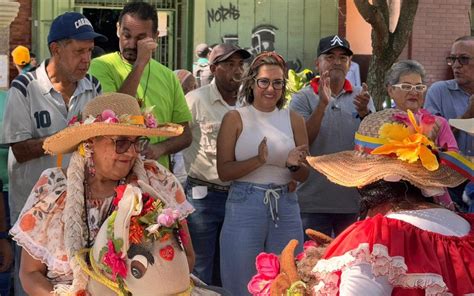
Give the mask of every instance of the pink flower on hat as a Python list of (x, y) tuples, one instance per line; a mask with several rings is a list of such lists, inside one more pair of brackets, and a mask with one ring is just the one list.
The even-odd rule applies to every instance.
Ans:
[(250, 281), (247, 286), (249, 292), (254, 295), (270, 295), (270, 287), (272, 282), (278, 275), (280, 271), (280, 266), (278, 258), (275, 254), (262, 252), (256, 257), (256, 265), (257, 273)]
[(108, 123), (118, 123), (119, 121), (119, 120), (116, 115), (115, 112), (109, 109), (107, 109), (103, 111), (101, 115), (102, 121)]
[(156, 118), (150, 113), (146, 113), (145, 116), (145, 123), (146, 127), (151, 128), (156, 128), (158, 124)]

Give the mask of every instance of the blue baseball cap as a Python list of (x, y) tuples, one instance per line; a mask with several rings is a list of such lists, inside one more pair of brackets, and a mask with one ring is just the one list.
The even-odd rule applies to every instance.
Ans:
[(67, 12), (61, 15), (60, 15), (53, 20), (48, 36), (48, 44), (57, 41), (65, 39), (84, 40), (90, 40), (107, 41), (108, 39), (103, 35), (95, 32), (93, 27), (89, 20), (83, 15), (79, 13), (75, 12)]

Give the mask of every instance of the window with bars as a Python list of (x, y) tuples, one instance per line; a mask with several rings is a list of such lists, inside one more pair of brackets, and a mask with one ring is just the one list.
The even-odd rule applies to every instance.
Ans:
[[(104, 43), (97, 43), (96, 45), (102, 48), (106, 53), (120, 50), (119, 49), (118, 37), (116, 35), (116, 24), (122, 7), (130, 1), (116, 0), (75, 0), (75, 7), (82, 9), (82, 13), (90, 20), (97, 32), (106, 35), (109, 40)], [(152, 0), (147, 2), (156, 7), (157, 12), (164, 12), (159, 14), (160, 18), (167, 17), (167, 35), (158, 38), (158, 46), (154, 58), (161, 63), (166, 66), (173, 69), (176, 65), (176, 41), (180, 39), (180, 32), (176, 26), (176, 16), (180, 13), (177, 8), (182, 1), (170, 0)]]

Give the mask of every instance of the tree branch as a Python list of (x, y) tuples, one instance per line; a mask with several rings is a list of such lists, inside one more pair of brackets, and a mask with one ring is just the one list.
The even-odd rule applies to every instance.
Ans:
[(399, 20), (403, 21), (399, 21), (395, 30), (393, 33), (393, 45), (392, 49), (397, 56), (401, 53), (405, 46), (407, 41), (408, 37), (412, 31), (418, 4), (418, 0), (411, 0), (407, 1), (403, 1), (401, 7)]
[(374, 37), (372, 39), (372, 45), (375, 56), (382, 53), (384, 48), (388, 45), (388, 39), (389, 33), (388, 20), (384, 20), (384, 14), (388, 14), (388, 7), (385, 3), (386, 12), (382, 11), (384, 6), (378, 6), (372, 5), (366, 0), (353, 0), (359, 12), (366, 21), (372, 26), (373, 30)]

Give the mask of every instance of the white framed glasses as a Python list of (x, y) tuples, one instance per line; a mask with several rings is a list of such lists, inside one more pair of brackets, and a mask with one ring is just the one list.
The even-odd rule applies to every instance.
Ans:
[(427, 86), (423, 84), (411, 85), (413, 84), (403, 83), (398, 83), (400, 84), (395, 84), (391, 86), (396, 87), (404, 91), (409, 92), (413, 90), (420, 93), (424, 92), (427, 88)]

